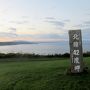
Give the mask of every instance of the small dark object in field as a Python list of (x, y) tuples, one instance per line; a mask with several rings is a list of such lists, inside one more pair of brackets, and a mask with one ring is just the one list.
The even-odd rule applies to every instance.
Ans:
[(88, 74), (88, 67), (84, 67), (83, 70), (83, 74)]
[(71, 67), (65, 70), (67, 71), (66, 72), (65, 71), (66, 75), (71, 75)]

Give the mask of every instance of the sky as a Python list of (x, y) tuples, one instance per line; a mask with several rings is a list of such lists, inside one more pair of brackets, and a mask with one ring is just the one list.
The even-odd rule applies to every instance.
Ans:
[(81, 29), (82, 30), (83, 40), (90, 40), (90, 0), (0, 0), (0, 39), (1, 43), (3, 41), (24, 40), (31, 41), (59, 41), (68, 40), (68, 31), (71, 30)]

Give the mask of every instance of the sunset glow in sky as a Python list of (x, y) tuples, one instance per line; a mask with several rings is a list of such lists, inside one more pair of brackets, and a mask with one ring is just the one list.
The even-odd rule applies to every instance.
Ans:
[(88, 40), (90, 40), (90, 0), (0, 0), (0, 41), (6, 41), (21, 40), (38, 41), (53, 41), (68, 40), (68, 30), (77, 29), (81, 29), (83, 34), (83, 39)]

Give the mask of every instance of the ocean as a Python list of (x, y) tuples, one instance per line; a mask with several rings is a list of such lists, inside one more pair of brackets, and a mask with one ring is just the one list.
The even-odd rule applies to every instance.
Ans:
[[(35, 54), (46, 55), (50, 54), (48, 55), (55, 54), (60, 54), (69, 53), (70, 52), (69, 43), (70, 42), (65, 42), (67, 41), (63, 42), (51, 42), (47, 43), (49, 42), (45, 43), (31, 44), (27, 44), (13, 45), (0, 46), (0, 53), (28, 53), (33, 54), (34, 53)], [(85, 52), (90, 51), (90, 42), (84, 42), (83, 45), (83, 52)]]

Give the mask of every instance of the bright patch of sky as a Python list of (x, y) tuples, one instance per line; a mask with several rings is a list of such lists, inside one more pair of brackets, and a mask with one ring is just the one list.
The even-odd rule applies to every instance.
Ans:
[(77, 29), (81, 29), (83, 34), (83, 39), (88, 40), (90, 39), (90, 4), (90, 0), (0, 0), (0, 39), (1, 41), (16, 40), (22, 40), (39, 41), (55, 41), (64, 40), (68, 40), (68, 30)]

